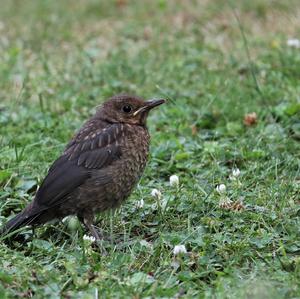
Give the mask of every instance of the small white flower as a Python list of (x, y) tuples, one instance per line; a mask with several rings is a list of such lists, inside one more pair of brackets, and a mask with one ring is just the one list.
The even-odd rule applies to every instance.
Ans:
[(83, 237), (84, 242), (85, 241), (87, 241), (91, 243), (95, 242), (96, 239), (94, 238), (96, 237), (85, 235)]
[(182, 254), (186, 254), (187, 252), (185, 245), (176, 245), (173, 250), (173, 254), (176, 255)]
[(161, 198), (162, 194), (161, 193), (158, 189), (152, 189), (151, 194), (152, 196), (158, 198), (158, 199)]
[(221, 184), (216, 187), (216, 191), (220, 194), (222, 194), (226, 193), (226, 186), (223, 184)]
[(241, 172), (240, 171), (237, 167), (236, 169), (233, 169), (232, 172), (232, 176), (236, 178), (239, 177)]
[(143, 208), (144, 206), (144, 201), (142, 198), (141, 200), (137, 202), (137, 207), (139, 208)]
[(299, 39), (295, 39), (296, 38), (292, 39), (288, 39), (287, 41), (287, 45), (291, 47), (298, 48), (300, 48), (300, 41)]
[(169, 180), (170, 186), (175, 187), (173, 186), (178, 186), (179, 184), (179, 177), (177, 175), (174, 175), (170, 176)]

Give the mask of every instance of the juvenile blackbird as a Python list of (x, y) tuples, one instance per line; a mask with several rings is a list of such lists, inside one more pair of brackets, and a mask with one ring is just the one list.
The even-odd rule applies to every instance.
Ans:
[(164, 99), (144, 101), (141, 97), (125, 95), (119, 95), (111, 98), (99, 107), (94, 116), (89, 119), (67, 145), (62, 155), (51, 166), (34, 199), (25, 209), (6, 224), (1, 230), (4, 235), (26, 225), (36, 226), (54, 219), (60, 219), (69, 215), (77, 215), (97, 241), (102, 238), (93, 225), (94, 214), (119, 206), (130, 194), (140, 178), (145, 168), (148, 156), (150, 137), (146, 125), (146, 121), (149, 111), (153, 108), (164, 103)]

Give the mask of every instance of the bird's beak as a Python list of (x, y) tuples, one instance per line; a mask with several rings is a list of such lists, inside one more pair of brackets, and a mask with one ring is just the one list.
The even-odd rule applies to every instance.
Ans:
[(146, 101), (146, 108), (145, 106), (146, 110), (149, 110), (166, 102), (166, 100), (164, 99), (152, 99), (154, 100), (150, 100)]
[(132, 114), (135, 116), (140, 113), (146, 111), (148, 111), (155, 107), (160, 105), (166, 102), (166, 100), (162, 99), (152, 99), (154, 100), (149, 100), (145, 102), (145, 106), (144, 106), (140, 108)]

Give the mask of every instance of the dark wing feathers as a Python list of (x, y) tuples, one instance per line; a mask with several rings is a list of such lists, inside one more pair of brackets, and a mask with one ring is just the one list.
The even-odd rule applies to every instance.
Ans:
[(121, 156), (120, 149), (117, 140), (121, 137), (122, 129), (122, 125), (118, 124), (113, 124), (106, 128), (98, 131), (91, 132), (90, 135), (85, 136), (83, 140), (69, 146), (65, 151), (65, 153), (70, 161), (77, 160), (77, 166), (83, 166), (89, 169), (94, 168), (100, 168), (104, 167), (108, 165)]
[(55, 163), (56, 167), (51, 170), (45, 178), (36, 195), (35, 201), (40, 208), (53, 206), (59, 201), (83, 183), (90, 176), (90, 172), (86, 170), (82, 167), (78, 167), (76, 164), (69, 161), (66, 157), (62, 156)]
[[(91, 175), (92, 169), (102, 169), (108, 166), (114, 161), (120, 158), (121, 152), (118, 140), (121, 136), (122, 130), (122, 125), (118, 124), (113, 124), (106, 128), (101, 130), (99, 127), (89, 133), (89, 135), (78, 133), (74, 140), (69, 143), (63, 155), (55, 161), (49, 170), (48, 174), (41, 185), (36, 195), (35, 202), (39, 208), (41, 210), (52, 207), (59, 203), (70, 193), (85, 182)], [(103, 179), (103, 183), (107, 183), (109, 178), (104, 175)]]
[(77, 165), (79, 166), (83, 166), (88, 169), (92, 169), (96, 168), (99, 169), (105, 167), (105, 166), (110, 164), (115, 160), (119, 158), (121, 154), (120, 149), (118, 146), (112, 145), (111, 146), (107, 146), (104, 148), (92, 150), (81, 153), (77, 161)]

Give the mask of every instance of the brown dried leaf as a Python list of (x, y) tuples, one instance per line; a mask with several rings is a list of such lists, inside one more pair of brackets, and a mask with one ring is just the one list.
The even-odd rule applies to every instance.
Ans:
[(252, 126), (256, 124), (257, 122), (257, 116), (256, 112), (251, 112), (253, 113), (249, 113), (244, 116), (244, 120), (243, 121), (244, 125), (248, 126)]
[(224, 199), (220, 201), (219, 206), (221, 208), (227, 210), (229, 210), (237, 212), (243, 211), (245, 208), (244, 204), (240, 201), (231, 201), (231, 200), (227, 198), (227, 199), (224, 200)]
[(118, 7), (122, 7), (126, 5), (127, 5), (127, 0), (116, 0), (116, 4)]
[(144, 29), (143, 35), (145, 40), (149, 40), (152, 36), (153, 35), (153, 31), (151, 27), (150, 26), (146, 26)]
[(198, 130), (196, 125), (192, 125), (194, 126), (191, 126), (192, 135), (194, 136), (197, 135)]

